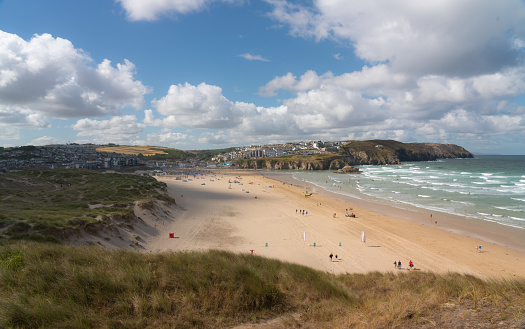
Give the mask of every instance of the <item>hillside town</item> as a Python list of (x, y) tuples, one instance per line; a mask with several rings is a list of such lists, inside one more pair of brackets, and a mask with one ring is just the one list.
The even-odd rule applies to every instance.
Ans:
[[(274, 157), (296, 154), (305, 155), (318, 154), (328, 152), (336, 152), (347, 142), (331, 141), (309, 141), (307, 142), (296, 142), (281, 144), (257, 145), (236, 148), (232, 151), (221, 153), (210, 158), (202, 160), (198, 160), (192, 157), (182, 160), (165, 159), (161, 160), (143, 155), (112, 152), (103, 152), (96, 150), (109, 145), (82, 144), (73, 144), (38, 146), (27, 146), (8, 148), (0, 148), (0, 172), (7, 172), (15, 170), (38, 169), (67, 169), (74, 168), (115, 170), (143, 166), (153, 169), (231, 166), (235, 160), (249, 158)], [(108, 146), (117, 146), (112, 143)]]
[(114, 153), (100, 152), (96, 151), (98, 145), (88, 144), (84, 145), (74, 144), (67, 144), (65, 145), (35, 146), (26, 146), (9, 149), (0, 150), (0, 171), (5, 172), (15, 170), (38, 169), (68, 169), (72, 168), (97, 169), (112, 169), (130, 166), (136, 166), (142, 163), (136, 155)]
[(219, 163), (226, 162), (238, 159), (271, 157), (276, 157), (294, 154), (305, 155), (319, 154), (329, 152), (339, 152), (341, 146), (349, 142), (333, 141), (309, 141), (305, 142), (297, 142), (281, 144), (275, 144), (251, 146), (237, 148), (235, 151), (219, 154), (211, 160)]

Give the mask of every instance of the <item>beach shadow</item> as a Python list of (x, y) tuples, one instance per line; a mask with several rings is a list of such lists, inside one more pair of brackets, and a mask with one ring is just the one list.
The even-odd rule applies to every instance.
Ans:
[(371, 247), (375, 248), (382, 247), (382, 246), (377, 245), (375, 246), (368, 246), (366, 247)]

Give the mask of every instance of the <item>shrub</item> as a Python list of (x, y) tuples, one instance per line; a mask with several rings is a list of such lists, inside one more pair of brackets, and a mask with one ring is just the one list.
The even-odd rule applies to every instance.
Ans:
[(20, 250), (14, 251), (16, 250), (7, 249), (2, 250), (4, 251), (0, 251), (0, 266), (9, 270), (17, 270), (24, 265), (25, 260), (24, 256)]

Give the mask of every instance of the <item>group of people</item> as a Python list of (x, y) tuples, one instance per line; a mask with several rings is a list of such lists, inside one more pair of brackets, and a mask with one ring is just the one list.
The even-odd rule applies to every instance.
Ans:
[[(400, 269), (401, 269), (402, 264), (401, 261), (394, 261), (394, 264), (395, 268)], [(407, 270), (413, 269), (414, 267), (414, 265), (412, 261), (410, 259), (409, 264), (409, 269)]]
[(354, 209), (352, 208), (347, 209), (349, 208), (345, 209), (345, 217), (354, 217), (354, 218), (356, 217), (354, 213), (352, 211), (351, 214), (348, 214), (349, 209), (351, 211)]
[(296, 209), (296, 213), (299, 213), (303, 215), (307, 215), (308, 213), (308, 211), (304, 210), (300, 210)]
[[(330, 261), (333, 261), (333, 258), (334, 256), (331, 252), (329, 256)], [(336, 259), (338, 259), (338, 255), (336, 253), (335, 258)]]

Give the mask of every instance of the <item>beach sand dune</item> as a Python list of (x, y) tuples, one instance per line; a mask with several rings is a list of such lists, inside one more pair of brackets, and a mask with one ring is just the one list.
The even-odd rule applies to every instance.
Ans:
[[(410, 260), (414, 262), (416, 270), (441, 273), (456, 272), (475, 275), (484, 278), (502, 278), (525, 277), (525, 257), (523, 253), (475, 238), (449, 232), (430, 222), (426, 224), (405, 219), (401, 213), (391, 216), (369, 210), (352, 203), (316, 193), (306, 197), (304, 187), (296, 186), (270, 179), (253, 172), (216, 171), (202, 176), (190, 176), (188, 180), (177, 180), (173, 177), (157, 177), (167, 184), (169, 193), (175, 198), (177, 203), (165, 220), (144, 219), (155, 225), (154, 233), (144, 237), (143, 250), (147, 252), (180, 251), (201, 251), (213, 249), (227, 250), (238, 253), (249, 253), (308, 266), (312, 268), (336, 274), (347, 273), (363, 273), (373, 271), (406, 271)], [(394, 269), (394, 261), (402, 261), (402, 270)], [(347, 209), (349, 214), (353, 212), (357, 218), (344, 216)], [(477, 245), (482, 245), (482, 253), (476, 250)], [(361, 241), (365, 233), (365, 242)]]

